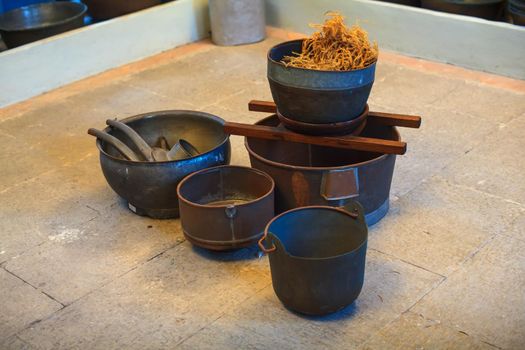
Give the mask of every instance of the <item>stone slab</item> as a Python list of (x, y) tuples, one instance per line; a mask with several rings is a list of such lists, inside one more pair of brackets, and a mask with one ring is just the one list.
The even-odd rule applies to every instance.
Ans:
[(497, 88), (470, 81), (462, 81), (459, 85), (444, 98), (437, 101), (433, 104), (436, 108), (459, 111), (477, 117), (481, 121), (499, 120), (501, 122), (507, 122), (512, 119), (525, 113), (525, 90), (520, 93)]
[(351, 349), (368, 339), (370, 335), (389, 323), (406, 310), (442, 280), (441, 277), (413, 266), (391, 258), (374, 250), (368, 251), (364, 287), (358, 299), (349, 307), (335, 314), (323, 317), (306, 317), (291, 312), (282, 305), (274, 293), (272, 286), (268, 286), (237, 307), (230, 310), (223, 316), (184, 342), (181, 347), (185, 349), (230, 349), (234, 348), (251, 349), (266, 348), (285, 349)]
[(522, 159), (525, 159), (525, 139), (523, 135), (525, 131), (525, 115), (503, 124), (499, 127), (477, 147), (463, 157), (452, 163), (443, 170), (442, 174), (451, 181), (475, 189), (512, 201), (525, 204), (525, 173)]
[(115, 203), (108, 213), (104, 213), (85, 224), (64, 226), (46, 236), (46, 242), (7, 262), (4, 267), (52, 296), (64, 304), (69, 304), (134, 268), (182, 241), (182, 236), (179, 220), (165, 220), (161, 221), (137, 216), (119, 203)]
[(453, 349), (476, 350), (496, 350), (496, 347), (476, 339), (464, 332), (456, 330), (438, 321), (426, 319), (420, 315), (415, 314), (411, 312), (407, 312), (402, 315), (396, 320), (382, 329), (368, 340), (363, 346), (359, 347), (360, 350), (390, 350), (423, 349), (446, 350)]
[[(417, 108), (408, 110), (406, 114), (422, 115), (422, 124), (420, 129), (398, 128), (402, 140), (407, 142), (407, 151), (405, 155), (397, 157), (392, 189), (392, 193), (397, 196), (402, 196), (417, 186), (421, 181), (434, 175), (439, 175), (447, 165), (459, 160), (467, 153), (481, 144), (483, 139), (492, 133), (498, 126), (498, 119), (481, 123), (475, 116), (449, 110), (443, 110), (432, 107), (427, 107), (419, 113)], [(392, 108), (380, 108), (387, 112), (397, 112)]]
[(34, 349), (15, 335), (9, 338), (4, 341), (0, 341), (0, 349), (7, 350), (30, 350)]
[(371, 94), (370, 99), (372, 103), (387, 107), (393, 108), (400, 113), (404, 114), (414, 110), (418, 113), (424, 114), (426, 108), (438, 101), (446, 98), (448, 94), (459, 86), (461, 82), (460, 80), (433, 74), (426, 74), (406, 67), (398, 66), (396, 70), (385, 76), (384, 80), (380, 80), (374, 83)]
[(18, 339), (11, 338), (16, 332), (20, 331), (31, 324), (47, 317), (63, 307), (60, 304), (50, 298), (30, 285), (1, 268), (0, 269), (0, 299), (2, 302), (2, 310), (0, 313), (0, 348), (4, 349), (2, 342), (7, 346), (13, 347), (22, 342)]
[(46, 320), (20, 333), (19, 338), (38, 349), (65, 349), (78, 348), (101, 349), (150, 349), (175, 348), (177, 343), (190, 336), (270, 283), (265, 259), (256, 259), (256, 249), (246, 249), (229, 253), (212, 253), (193, 248), (186, 242), (133, 270), (117, 280), (94, 292)]
[(453, 185), (437, 175), (423, 183), (407, 195), (392, 203), (392, 210), (381, 222), (371, 228), (369, 234), (369, 246), (373, 248), (442, 275), (447, 276), (457, 269), (486, 242), (496, 234), (505, 232), (522, 213), (523, 209), (519, 206), (480, 192)]
[(422, 314), (426, 318), (437, 320), (450, 325), (456, 330), (461, 331), (501, 348), (510, 349), (522, 349), (525, 342), (525, 300), (523, 292), (525, 288), (525, 242), (505, 236), (498, 235), (477, 254), (437, 288), (430, 293), (413, 308), (414, 312)]

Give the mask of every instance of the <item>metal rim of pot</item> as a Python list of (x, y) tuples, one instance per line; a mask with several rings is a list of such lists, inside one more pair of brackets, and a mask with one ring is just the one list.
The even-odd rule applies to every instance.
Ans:
[(66, 6), (74, 8), (74, 7), (78, 8), (80, 12), (74, 16), (61, 20), (61, 21), (44, 24), (38, 24), (33, 26), (13, 27), (3, 27), (0, 20), (0, 30), (5, 31), (14, 31), (18, 32), (31, 31), (54, 27), (71, 22), (85, 15), (88, 10), (87, 6), (83, 3), (65, 2), (58, 1), (56, 2), (42, 3), (38, 3), (24, 6), (8, 11), (0, 15), (0, 19), (5, 16), (11, 12), (17, 12), (26, 10), (29, 8), (47, 7)]
[(276, 64), (280, 65), (288, 69), (302, 71), (309, 71), (320, 72), (334, 74), (340, 74), (346, 72), (356, 72), (367, 69), (371, 66), (377, 63), (377, 59), (375, 60), (369, 65), (365, 67), (358, 69), (341, 71), (337, 70), (330, 70), (310, 69), (290, 66), (286, 66), (283, 62), (274, 60), (271, 56), (272, 51), (277, 48), (283, 45), (287, 45), (296, 42), (302, 42), (307, 39), (303, 38), (304, 39), (299, 39), (291, 40), (277, 44), (269, 49), (267, 55), (267, 59), (272, 62)]
[(364, 110), (357, 118), (342, 122), (334, 122), (323, 124), (318, 124), (303, 122), (288, 118), (284, 116), (277, 110), (276, 114), (280, 121), (286, 128), (296, 132), (311, 135), (325, 136), (326, 135), (357, 135), (362, 132), (366, 125), (366, 119), (369, 112), (369, 107), (367, 103)]
[[(276, 251), (277, 247), (272, 243), (272, 247), (268, 248), (264, 247), (264, 242), (268, 235), (270, 226), (276, 221), (282, 217), (292, 212), (315, 209), (319, 209), (335, 211), (348, 216), (355, 220), (360, 216), (358, 215), (363, 215), (363, 221), (364, 219), (364, 210), (361, 205), (356, 202), (353, 202), (359, 204), (361, 212), (359, 213), (357, 209), (350, 211), (343, 208), (345, 207), (336, 207), (316, 205), (314, 206), (307, 206), (291, 209), (280, 214), (275, 217), (266, 225), (263, 236), (261, 238), (258, 242), (259, 248), (266, 254), (270, 254), (275, 251)], [(360, 249), (363, 245), (367, 244), (368, 238), (368, 228), (367, 226), (366, 234), (365, 238), (361, 244), (350, 251), (341, 254), (328, 257), (317, 258), (313, 257), (303, 257), (290, 254), (285, 248), (284, 253), (291, 257), (295, 259), (310, 260), (315, 260), (315, 261), (332, 259), (346, 255), (354, 252)]]
[[(167, 115), (182, 114), (189, 114), (206, 118), (218, 122), (222, 125), (224, 124), (224, 120), (217, 116), (209, 113), (189, 110), (167, 110), (163, 111), (144, 113), (119, 120), (125, 124), (140, 119), (146, 119), (148, 116), (152, 118), (155, 117), (161, 117)], [(225, 133), (225, 138), (214, 147), (207, 151), (199, 154), (195, 156), (178, 160), (156, 161), (132, 161), (114, 156), (106, 152), (101, 145), (101, 141), (97, 139), (96, 144), (100, 152), (113, 160), (128, 164), (151, 164), (151, 165), (168, 163), (179, 162), (187, 162), (212, 152), (226, 143), (229, 139), (229, 135)], [(108, 126), (102, 131), (107, 132), (112, 130), (112, 128)]]
[[(337, 166), (317, 167), (313, 166), (306, 166), (292, 165), (273, 161), (262, 156), (256, 153), (251, 148), (248, 141), (249, 138), (245, 138), (244, 144), (250, 155), (254, 157), (260, 161), (264, 163), (270, 164), (276, 167), (295, 170), (308, 171), (320, 171), (318, 170), (326, 171), (343, 170), (348, 168), (352, 168), (364, 166), (371, 163), (381, 160), (389, 156), (389, 154), (382, 154), (379, 156), (362, 162), (343, 165)], [(395, 137), (396, 141), (401, 139), (400, 135), (396, 127), (392, 127), (394, 132)], [(272, 116), (265, 118), (256, 123), (257, 124), (272, 118)]]
[(269, 196), (274, 192), (275, 188), (275, 183), (272, 177), (266, 173), (260, 170), (253, 168), (244, 166), (232, 165), (220, 165), (222, 166), (217, 166), (200, 170), (196, 172), (192, 173), (187, 176), (178, 184), (176, 189), (179, 200), (180, 200), (189, 205), (198, 208), (213, 208), (222, 207), (227, 208), (227, 205), (218, 205), (200, 204), (189, 200), (180, 194), (180, 190), (183, 185), (193, 177), (197, 176), (210, 171), (214, 171), (223, 168), (236, 168), (240, 169), (249, 170), (259, 174), (269, 180), (271, 185), (269, 190), (263, 195), (252, 200), (242, 203), (233, 205), (236, 207), (241, 207), (261, 201)]
[(501, 3), (505, 0), (474, 0), (476, 1), (468, 0), (445, 0), (443, 1), (450, 4), (454, 4), (464, 6), (478, 6), (489, 5), (494, 4)]

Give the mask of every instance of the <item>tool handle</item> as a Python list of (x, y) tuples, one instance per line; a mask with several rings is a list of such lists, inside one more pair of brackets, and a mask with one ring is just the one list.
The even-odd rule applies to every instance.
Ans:
[[(367, 116), (367, 120), (375, 121), (384, 125), (404, 127), (413, 128), (419, 128), (421, 124), (421, 118), (422, 117), (418, 116), (379, 112), (374, 112), (370, 111)], [(276, 113), (277, 109), (274, 102), (255, 100), (249, 101), (248, 107), (250, 111), (272, 113)]]
[(391, 154), (404, 154), (406, 151), (406, 143), (398, 141), (352, 136), (335, 137), (333, 136), (313, 136), (296, 133), (283, 128), (267, 126), (246, 124), (230, 122), (224, 123), (224, 131), (229, 134), (264, 139), (294, 142), (323, 146), (356, 150), (361, 151), (373, 152)]
[(262, 112), (272, 113), (276, 113), (277, 109), (275, 104), (274, 102), (266, 101), (255, 100), (251, 100), (248, 105), (248, 107), (249, 111)]
[(126, 145), (124, 143), (113, 136), (102, 131), (92, 128), (88, 129), (88, 134), (94, 136), (103, 141), (111, 145), (116, 149), (127, 159), (131, 161), (141, 161), (132, 150)]
[(119, 130), (125, 134), (137, 147), (146, 160), (150, 161), (154, 161), (152, 154), (152, 149), (145, 141), (137, 132), (127, 125), (117, 120), (107, 119), (106, 124), (114, 128)]
[(421, 125), (421, 117), (419, 116), (408, 115), (398, 114), (379, 112), (369, 112), (367, 117), (367, 121), (376, 121), (383, 125), (404, 127), (411, 128), (419, 128)]

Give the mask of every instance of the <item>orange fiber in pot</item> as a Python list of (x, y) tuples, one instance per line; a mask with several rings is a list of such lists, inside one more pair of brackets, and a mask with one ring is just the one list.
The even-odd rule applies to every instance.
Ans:
[(356, 24), (350, 27), (345, 25), (343, 16), (336, 12), (328, 12), (324, 24), (311, 24), (310, 26), (319, 30), (310, 37), (303, 41), (301, 53), (294, 53), (290, 56), (286, 56), (281, 60), (286, 66), (316, 70), (345, 71), (360, 69), (365, 68), (377, 61), (378, 55), (378, 48), (377, 43), (370, 44), (367, 32)]

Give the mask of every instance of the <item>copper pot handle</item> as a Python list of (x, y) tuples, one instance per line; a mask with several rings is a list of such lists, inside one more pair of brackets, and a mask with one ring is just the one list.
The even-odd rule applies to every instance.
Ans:
[(352, 217), (353, 219), (358, 220), (362, 219), (365, 220), (365, 216), (363, 207), (362, 206), (359, 202), (352, 200), (351, 200), (344, 205), (339, 207), (339, 209), (343, 210), (348, 215)]
[(266, 254), (268, 254), (273, 252), (276, 250), (276, 246), (272, 243), (272, 247), (268, 249), (268, 248), (265, 247), (263, 242), (267, 237), (267, 233), (265, 232), (263, 236), (258, 242), (258, 245), (261, 250)]

